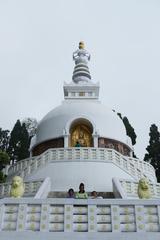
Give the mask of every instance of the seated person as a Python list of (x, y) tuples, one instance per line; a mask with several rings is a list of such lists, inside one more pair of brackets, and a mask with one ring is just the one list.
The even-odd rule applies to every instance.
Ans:
[(76, 198), (79, 199), (87, 199), (88, 197), (87, 193), (85, 191), (84, 187), (84, 183), (80, 183), (79, 187), (79, 191), (80, 192), (76, 193)]
[(67, 199), (68, 198), (75, 198), (75, 194), (73, 189), (71, 187), (68, 191)]
[(81, 144), (77, 141), (75, 145), (75, 147), (81, 147)]
[(102, 199), (102, 197), (100, 195), (99, 197), (96, 191), (92, 191), (91, 194), (91, 198), (94, 199)]

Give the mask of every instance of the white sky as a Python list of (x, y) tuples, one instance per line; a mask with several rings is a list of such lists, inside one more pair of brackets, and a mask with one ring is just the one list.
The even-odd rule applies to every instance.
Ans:
[(87, 50), (91, 53), (90, 71), (95, 82), (99, 81), (101, 86), (100, 95), (100, 99), (104, 104), (128, 117), (138, 136), (136, 148), (136, 152), (139, 157), (143, 157), (149, 138), (149, 128), (152, 123), (158, 125), (160, 131), (160, 109), (159, 105), (160, 101), (160, 0), (83, 0), (79, 1), (73, 0), (5, 0), (0, 0), (0, 128), (11, 130), (17, 119), (22, 119), (26, 117), (34, 117), (39, 120), (49, 111), (61, 103), (63, 99), (63, 81), (70, 82), (74, 65), (72, 58), (72, 52), (76, 50), (80, 39), (85, 41)]

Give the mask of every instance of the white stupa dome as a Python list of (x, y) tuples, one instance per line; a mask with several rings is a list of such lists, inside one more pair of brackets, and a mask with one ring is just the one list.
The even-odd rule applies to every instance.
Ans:
[(38, 126), (37, 133), (34, 145), (38, 144), (45, 141), (63, 136), (65, 131), (66, 134), (69, 134), (69, 130), (71, 125), (75, 120), (79, 119), (83, 119), (88, 120), (92, 124), (93, 128), (93, 135), (96, 131), (99, 136), (108, 138), (116, 140), (124, 143), (128, 145), (127, 140), (126, 131), (123, 123), (116, 113), (111, 110), (97, 101), (85, 101), (85, 103), (82, 101), (66, 101), (61, 105), (57, 107), (48, 113), (41, 121)]

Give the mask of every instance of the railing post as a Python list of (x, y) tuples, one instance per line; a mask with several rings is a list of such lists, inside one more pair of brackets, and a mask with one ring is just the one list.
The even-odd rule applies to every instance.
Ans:
[(73, 232), (73, 205), (65, 205), (64, 208), (64, 232)]
[(157, 207), (158, 218), (158, 222), (160, 226), (160, 205), (158, 206)]
[(25, 231), (26, 229), (26, 225), (25, 227), (26, 223), (27, 209), (27, 205), (25, 204), (20, 204), (18, 210), (17, 223), (16, 227), (16, 231)]
[(32, 192), (33, 192), (34, 188), (34, 182), (30, 182), (29, 185), (29, 191)]
[(121, 232), (120, 223), (120, 207), (117, 205), (111, 205), (111, 220), (112, 232)]
[(135, 192), (135, 183), (133, 182), (131, 182), (131, 194), (133, 194), (134, 196)]
[(120, 160), (120, 165), (123, 169), (124, 165), (123, 162), (125, 161), (121, 155), (119, 156)]
[(4, 203), (3, 205), (0, 205), (0, 231), (2, 231), (4, 218), (5, 207)]
[(49, 211), (50, 205), (48, 204), (42, 204), (41, 207), (41, 211), (40, 226), (40, 231), (47, 232), (49, 232), (49, 216), (50, 212)]
[(1, 194), (3, 197), (5, 190), (5, 185), (2, 185), (2, 190)]
[(20, 167), (18, 168), (21, 168), (17, 170), (22, 170), (23, 169), (22, 165), (23, 167), (23, 163), (24, 162), (20, 161)]
[(37, 166), (38, 166), (37, 162), (37, 158), (36, 160), (35, 158), (34, 167), (33, 171), (37, 170)]
[(144, 206), (140, 205), (136, 205), (138, 206), (135, 206), (135, 215), (136, 227), (136, 231), (139, 232), (145, 232), (145, 228), (144, 215)]
[(97, 206), (95, 205), (88, 205), (88, 232), (97, 232), (97, 218), (96, 214)]
[(157, 195), (157, 189), (155, 183), (152, 183), (153, 189), (153, 194), (155, 198)]
[(115, 157), (113, 149), (109, 149), (111, 150), (107, 153), (109, 153), (109, 158), (108, 156), (109, 161), (113, 162), (114, 164), (115, 160)]
[[(27, 174), (30, 174), (31, 172), (31, 166), (30, 164), (27, 168)], [(24, 178), (26, 176), (24, 173)], [(25, 172), (25, 168), (24, 171), (22, 172)]]

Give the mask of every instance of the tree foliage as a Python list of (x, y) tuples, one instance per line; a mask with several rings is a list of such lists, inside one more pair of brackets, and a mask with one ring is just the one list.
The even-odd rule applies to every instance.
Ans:
[(149, 137), (150, 135), (149, 144), (146, 149), (148, 153), (145, 154), (144, 160), (150, 163), (155, 169), (157, 178), (160, 183), (160, 134), (158, 130), (158, 127), (154, 124), (152, 124), (150, 128)]
[(133, 145), (137, 144), (136, 143), (136, 140), (137, 136), (134, 129), (131, 125), (127, 117), (125, 116), (126, 117), (122, 117), (121, 113), (117, 113), (117, 114), (123, 122), (125, 127), (127, 136), (129, 136), (131, 138), (132, 144)]
[(5, 166), (9, 164), (10, 161), (9, 156), (5, 151), (0, 150), (0, 183), (5, 182), (6, 178), (7, 177), (3, 174), (2, 170)]
[(22, 125), (24, 122), (25, 125), (27, 130), (30, 137), (31, 138), (36, 134), (38, 122), (37, 121), (35, 118), (26, 118), (22, 121)]
[(134, 130), (134, 129), (129, 122), (128, 118), (127, 117), (123, 117), (123, 122), (125, 126), (127, 135), (131, 138), (132, 144), (133, 145), (137, 144), (136, 143), (136, 140), (137, 136)]
[(9, 156), (5, 151), (1, 151), (0, 149), (0, 171), (8, 164), (9, 164), (10, 161)]
[(29, 146), (30, 142), (29, 135), (26, 128), (24, 122), (22, 125), (20, 121), (21, 120), (17, 120), (16, 124), (14, 126), (12, 132), (11, 130), (9, 145), (9, 152), (11, 160), (14, 162), (15, 160), (18, 161), (23, 159), (29, 157)]
[(3, 151), (7, 151), (7, 150), (9, 146), (9, 130), (2, 130), (2, 128), (0, 128), (0, 150)]

